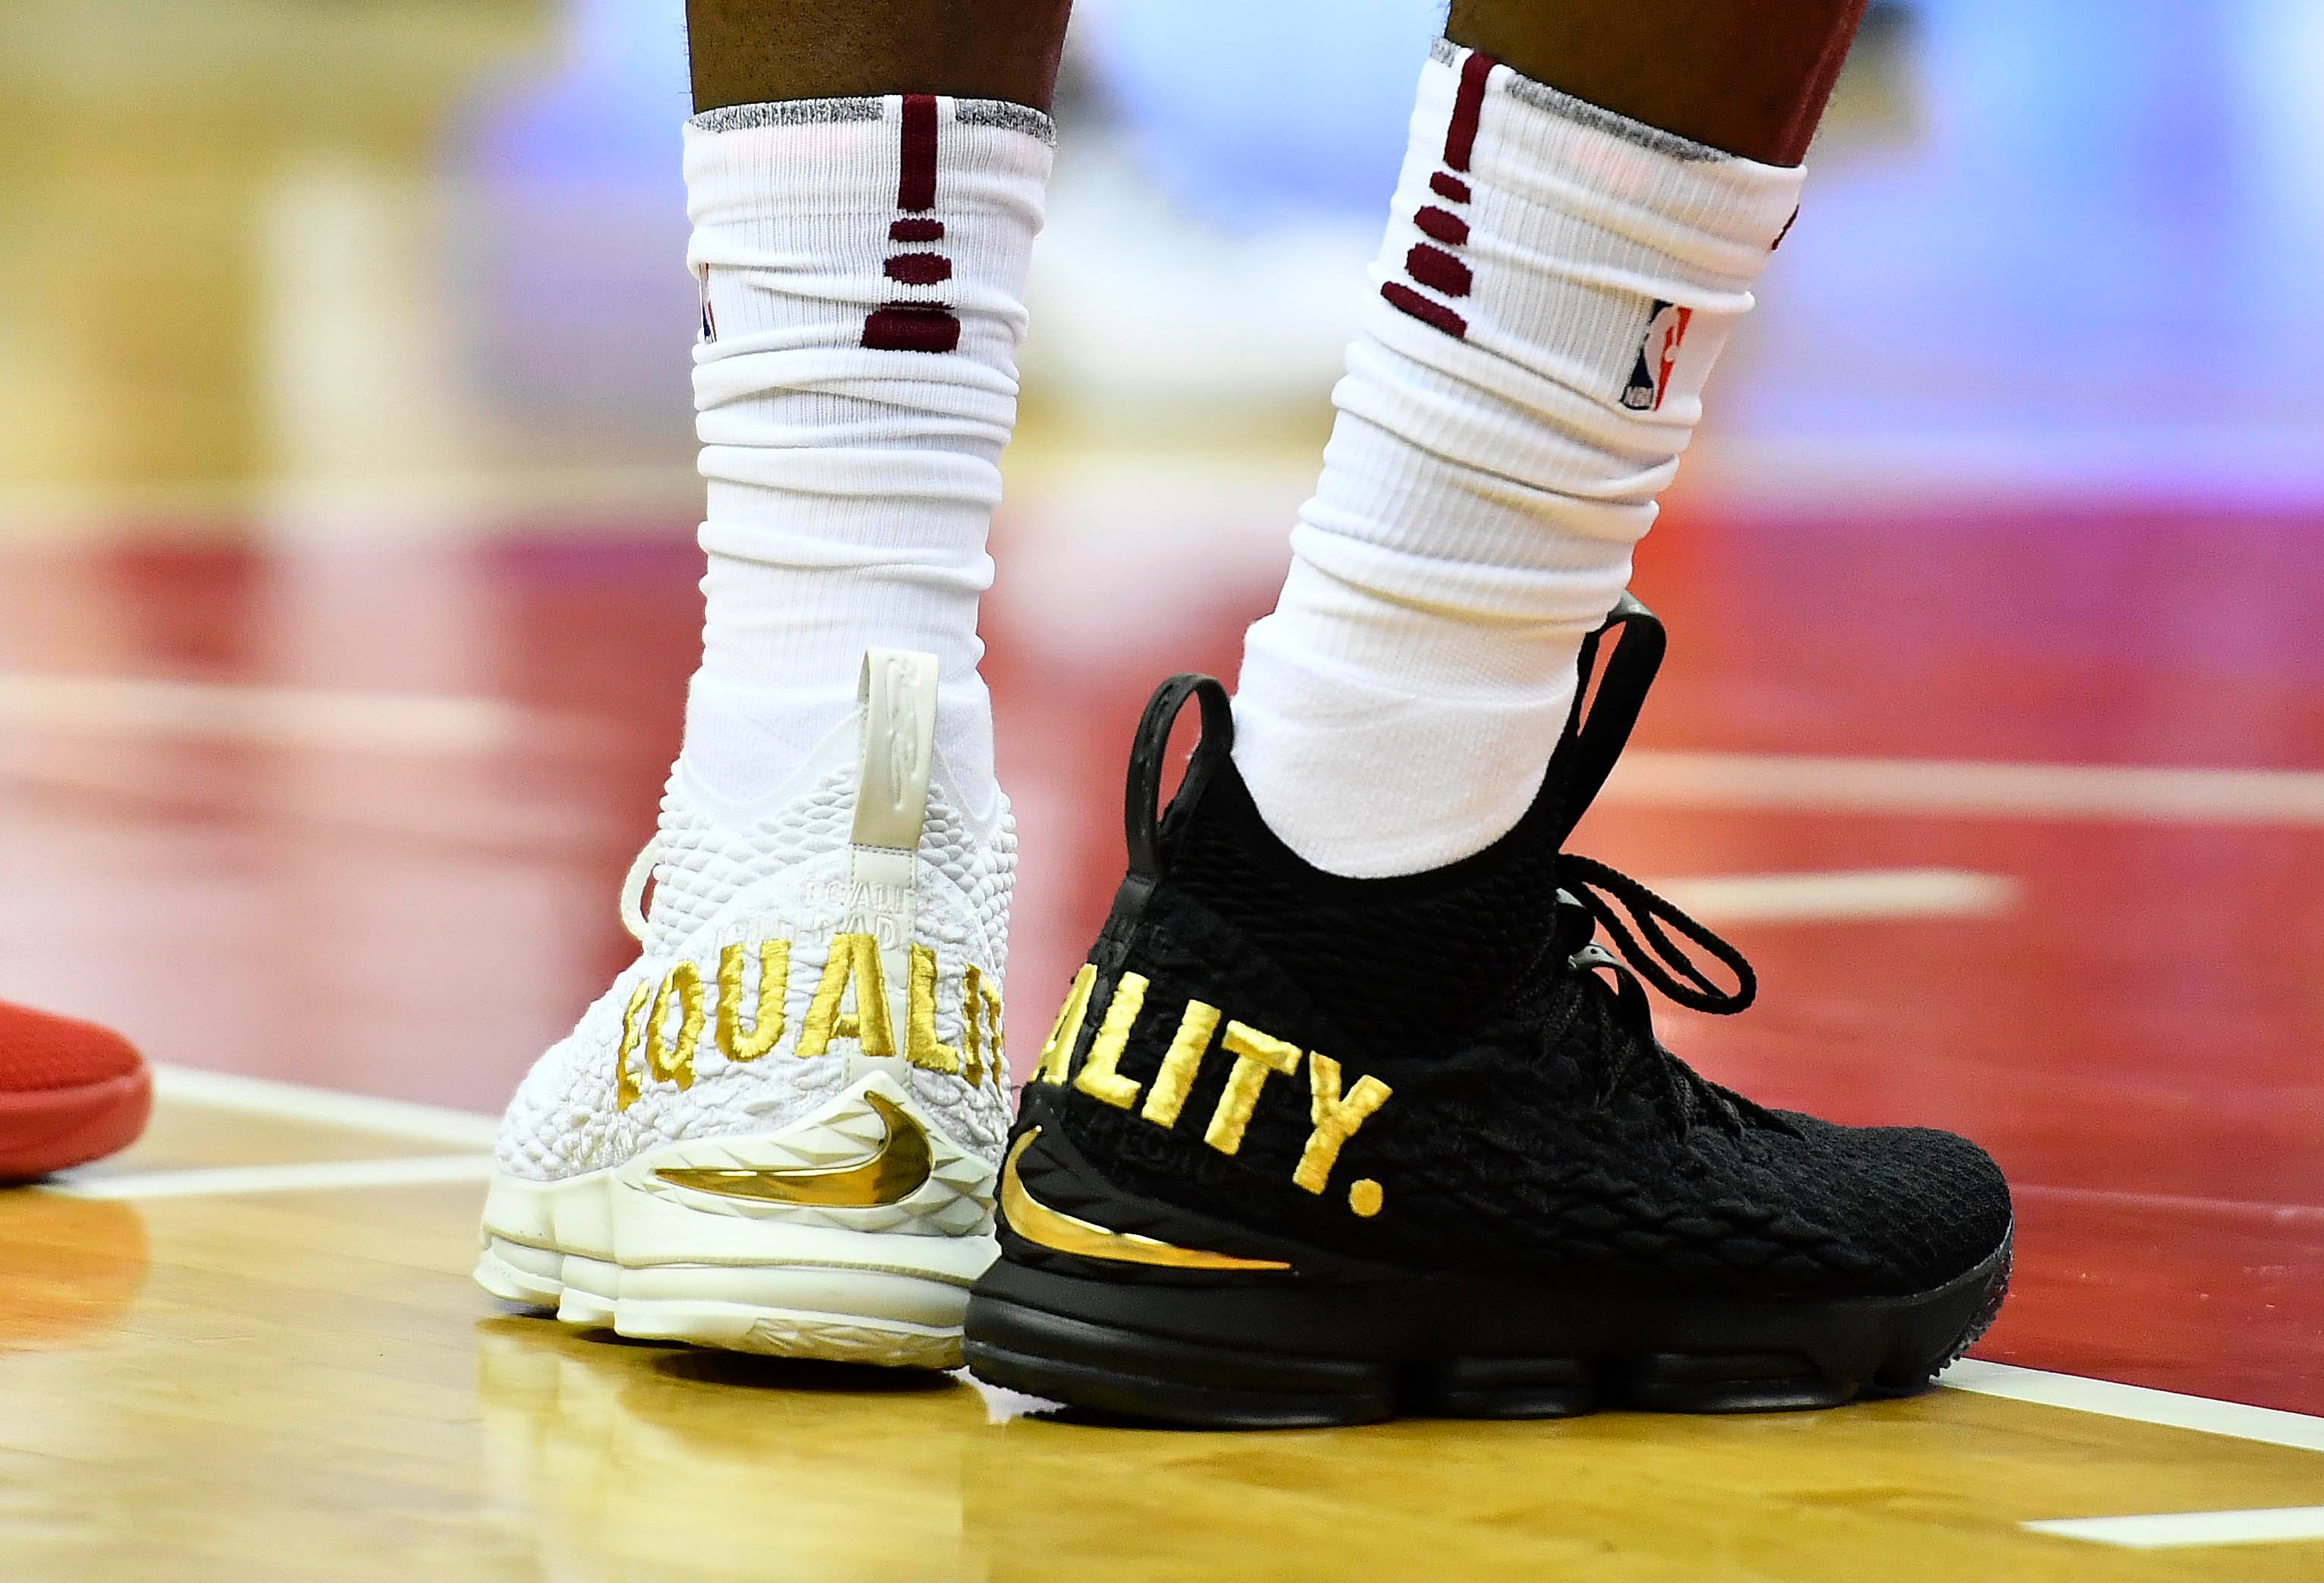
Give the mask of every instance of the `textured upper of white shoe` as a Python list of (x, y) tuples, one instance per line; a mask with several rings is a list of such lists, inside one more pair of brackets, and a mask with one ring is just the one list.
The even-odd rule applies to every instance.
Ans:
[[(543, 1054), (520, 1087), (501, 1127), (496, 1158), (505, 1174), (549, 1180), (612, 1166), (660, 1143), (777, 1130), (832, 1097), (869, 1063), (895, 1071), (926, 1116), (963, 1149), (998, 1163), (1011, 1113), (1004, 1055), (996, 1047), (1017, 843), (1005, 800), (982, 822), (964, 817), (948, 799), (944, 765), (936, 763), (913, 872), (909, 944), (934, 954), (933, 985), (893, 984), (901, 949), (890, 949), (885, 974), (851, 973), (840, 1000), (843, 1030), (862, 1015), (861, 989), (876, 981), (890, 1008), (892, 1057), (867, 1056), (862, 1033), (833, 1035), (833, 1006), (825, 1006), (816, 1039), (815, 1004), (837, 940), (849, 960), (850, 926), (862, 926), (862, 881), (850, 844), (859, 772), (852, 725), (834, 736), (760, 810), (738, 810), (694, 781), (682, 760), (665, 792), (655, 851), (655, 892), (639, 958), (583, 1015), (572, 1033)], [(750, 1058), (762, 977), (780, 976), (782, 1031), (769, 1050)], [(915, 995), (933, 1002), (934, 1041), (909, 1034)], [(659, 1009), (661, 1036), (650, 1051), (644, 1032)], [(825, 1047), (801, 1058), (802, 1040)]]

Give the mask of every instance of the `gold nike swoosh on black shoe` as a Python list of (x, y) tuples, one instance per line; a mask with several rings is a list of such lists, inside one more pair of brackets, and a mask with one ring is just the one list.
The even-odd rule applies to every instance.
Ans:
[(660, 1168), (655, 1177), (672, 1185), (736, 1199), (826, 1208), (872, 1208), (898, 1204), (918, 1190), (933, 1173), (927, 1133), (913, 1116), (881, 1095), (868, 1091), (863, 1096), (882, 1120), (886, 1131), (877, 1149), (862, 1162), (835, 1166), (796, 1168)]
[(1010, 1228), (1026, 1240), (1058, 1252), (1102, 1260), (1179, 1268), (1219, 1270), (1287, 1271), (1293, 1266), (1281, 1261), (1255, 1259), (1180, 1246), (1154, 1237), (1110, 1229), (1042, 1205), (1025, 1187), (1019, 1173), (1019, 1159), (1042, 1130), (1037, 1126), (1026, 1133), (1011, 1149), (1005, 1162), (1001, 1189), (1001, 1209)]

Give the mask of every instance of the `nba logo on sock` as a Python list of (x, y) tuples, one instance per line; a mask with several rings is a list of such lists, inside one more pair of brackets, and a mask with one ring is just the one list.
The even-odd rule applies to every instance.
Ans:
[(697, 266), (696, 273), (699, 294), (700, 312), (699, 338), (704, 343), (716, 341), (716, 329), (710, 294), (708, 265)]
[(1693, 310), (1656, 299), (1652, 305), (1628, 382), (1619, 400), (1627, 410), (1644, 412), (1658, 410), (1662, 404), (1677, 356), (1688, 331)]

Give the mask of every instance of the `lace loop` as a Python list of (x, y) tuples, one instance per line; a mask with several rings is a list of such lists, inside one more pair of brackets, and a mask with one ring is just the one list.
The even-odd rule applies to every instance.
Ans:
[[(1731, 1014), (1746, 1009), (1756, 996), (1756, 975), (1740, 951), (1648, 887), (1591, 858), (1563, 853), (1559, 859), (1560, 885), (1603, 927), (1629, 968), (1679, 1006), (1714, 1014)], [(1737, 982), (1734, 990), (1723, 989), (1672, 934), (1672, 930), (1728, 969)]]
[[(1681, 1006), (1715, 1015), (1746, 1010), (1756, 996), (1756, 976), (1739, 950), (1642, 884), (1595, 860), (1562, 851), (1557, 857), (1558, 903), (1557, 946), (1568, 971), (1596, 980), (1600, 993), (1586, 997), (1607, 1035), (1599, 1100), (1609, 1103), (1643, 1063), (1670, 1107), (1682, 1134), (1702, 1118), (1735, 1132), (1751, 1125), (1781, 1126), (1781, 1120), (1699, 1075), (1663, 1047), (1654, 1032), (1647, 985)], [(1582, 647), (1575, 700), (1548, 770), (1550, 783), (1562, 789), (1560, 847), (1611, 773), (1630, 735), (1665, 650), (1660, 620), (1627, 594)], [(1735, 988), (1723, 988), (1696, 955), (1699, 950), (1733, 977)], [(1618, 958), (1591, 939), (1600, 925), (1619, 954)]]

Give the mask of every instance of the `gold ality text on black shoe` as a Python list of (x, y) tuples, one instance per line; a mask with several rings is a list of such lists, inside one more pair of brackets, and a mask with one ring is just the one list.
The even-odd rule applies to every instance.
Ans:
[[(1073, 1054), (1083, 1032), (1099, 968), (1093, 962), (1079, 969), (1041, 1053), (1032, 1081), (1072, 1085), (1076, 1090), (1123, 1111), (1135, 1110), (1141, 1120), (1166, 1130), (1176, 1128), (1213, 1041), (1233, 1060), (1202, 1136), (1204, 1143), (1224, 1156), (1238, 1154), (1269, 1075), (1297, 1078), (1304, 1065), (1312, 1128), (1291, 1171), (1292, 1184), (1311, 1194), (1323, 1195), (1344, 1143), (1393, 1096), (1389, 1086), (1368, 1074), (1345, 1089), (1340, 1062), (1230, 1017), (1207, 1003), (1189, 998), (1179, 1013), (1167, 1050), (1140, 1105), (1141, 1085), (1119, 1071), (1120, 1060), (1145, 1014), (1149, 979), (1132, 971), (1116, 977), (1101, 1023), (1077, 1073), (1071, 1070)], [(1351, 1184), (1347, 1199), (1355, 1215), (1377, 1214), (1384, 1199), (1380, 1183), (1360, 1178)]]

